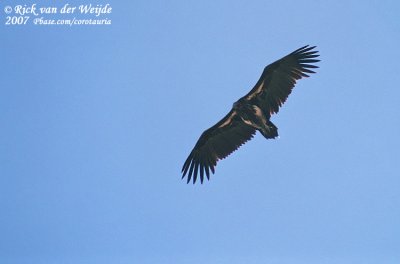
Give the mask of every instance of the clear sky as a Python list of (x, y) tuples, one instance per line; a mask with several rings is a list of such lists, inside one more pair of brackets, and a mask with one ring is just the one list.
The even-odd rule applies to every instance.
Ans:
[[(22, 264), (87, 263), (148, 264), (152, 263), (283, 264), (348, 264), (400, 264), (400, 48), (400, 1), (92, 1), (97, 4), (110, 4), (113, 12), (98, 17), (112, 19), (112, 25), (32, 25), (33, 14), (26, 25), (6, 25), (5, 7), (18, 5), (15, 1), (7, 0), (0, 3), (1, 22), (0, 29), (2, 53), (0, 111), (0, 263)], [(300, 81), (279, 113), (271, 119), (279, 128), (280, 139), (266, 141), (260, 134), (226, 159), (219, 162), (215, 174), (206, 184), (187, 185), (181, 178), (180, 169), (201, 133), (221, 119), (230, 109), (233, 102), (248, 92), (259, 78), (264, 66), (306, 44), (316, 45), (321, 54), (318, 73)], [(20, 4), (61, 7), (66, 3), (77, 6), (91, 1), (19, 1)], [(45, 18), (67, 18), (66, 14), (46, 15)]]

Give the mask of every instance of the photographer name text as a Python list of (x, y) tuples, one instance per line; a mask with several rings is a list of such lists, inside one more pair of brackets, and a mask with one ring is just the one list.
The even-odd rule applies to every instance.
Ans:
[(90, 4), (72, 5), (68, 3), (58, 7), (54, 6), (40, 6), (35, 3), (30, 5), (26, 5), (5, 6), (4, 11), (7, 15), (5, 18), (5, 25), (26, 25), (30, 23), (34, 25), (70, 25), (68, 26), (77, 25), (110, 25), (112, 20), (106, 17), (112, 13), (112, 8), (110, 4), (95, 4), (97, 5)]
[(40, 14), (58, 14), (56, 13), (65, 14), (73, 14), (78, 11), (81, 14), (95, 14), (95, 16), (99, 16), (103, 14), (109, 14), (112, 12), (112, 8), (108, 3), (104, 6), (100, 5), (93, 6), (92, 4), (86, 5), (72, 6), (69, 4), (65, 4), (62, 8), (52, 7), (37, 7), (37, 4), (32, 4), (31, 6), (23, 5), (25, 6), (19, 5), (15, 6), (14, 9), (15, 14), (22, 15), (26, 15), (31, 14), (37, 16)]

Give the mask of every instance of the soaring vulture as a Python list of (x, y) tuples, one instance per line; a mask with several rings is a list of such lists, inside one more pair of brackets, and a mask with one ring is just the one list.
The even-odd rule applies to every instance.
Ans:
[(228, 114), (215, 125), (203, 132), (184, 164), (182, 168), (183, 178), (187, 175), (187, 184), (193, 179), (194, 184), (199, 174), (201, 183), (203, 183), (204, 174), (209, 181), (210, 171), (214, 174), (217, 161), (223, 159), (236, 150), (242, 145), (253, 137), (257, 130), (267, 139), (275, 138), (278, 136), (277, 127), (270, 121), (271, 115), (278, 113), (279, 109), (288, 97), (296, 83), (296, 81), (304, 77), (310, 77), (306, 74), (316, 73), (309, 69), (319, 68), (312, 64), (318, 62), (318, 51), (314, 50), (315, 46), (311, 47), (307, 45), (296, 50), (284, 57), (265, 67), (263, 72), (260, 78), (250, 92), (234, 103), (232, 108)]

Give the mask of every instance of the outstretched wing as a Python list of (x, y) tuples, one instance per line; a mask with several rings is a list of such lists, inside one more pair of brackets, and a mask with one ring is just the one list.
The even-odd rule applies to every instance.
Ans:
[(305, 46), (298, 49), (279, 60), (265, 67), (265, 68), (260, 78), (252, 90), (248, 94), (244, 96), (245, 99), (259, 106), (264, 112), (264, 114), (269, 116), (279, 111), (279, 107), (285, 102), (296, 83), (296, 81), (304, 77), (309, 77), (307, 74), (315, 72), (309, 69), (318, 68), (318, 67), (312, 64), (320, 61), (314, 58), (319, 57), (318, 51), (312, 50), (316, 47)]
[(235, 110), (231, 110), (222, 120), (212, 127), (203, 132), (184, 164), (182, 168), (183, 179), (187, 173), (187, 183), (189, 183), (193, 175), (193, 183), (195, 183), (199, 173), (201, 183), (203, 183), (205, 173), (208, 180), (210, 176), (210, 170), (214, 174), (217, 161), (226, 157), (237, 149), (247, 141), (251, 139), (256, 132), (254, 128), (246, 124), (240, 119)]

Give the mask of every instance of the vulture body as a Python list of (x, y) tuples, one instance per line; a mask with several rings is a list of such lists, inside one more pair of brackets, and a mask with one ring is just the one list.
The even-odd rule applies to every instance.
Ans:
[(203, 132), (193, 149), (186, 160), (182, 168), (182, 179), (187, 175), (187, 184), (193, 179), (193, 183), (195, 183), (199, 174), (201, 183), (203, 183), (205, 175), (209, 180), (210, 172), (215, 173), (215, 168), (217, 161), (223, 159), (236, 150), (242, 145), (253, 137), (257, 130), (267, 139), (275, 138), (278, 136), (277, 127), (270, 121), (271, 115), (278, 113), (279, 109), (288, 97), (296, 83), (296, 81), (304, 77), (309, 77), (308, 74), (316, 73), (310, 69), (319, 68), (312, 64), (318, 62), (318, 51), (314, 51), (314, 47), (305, 46), (296, 50), (284, 57), (265, 67), (263, 72), (260, 78), (250, 92), (234, 103), (232, 109), (225, 117), (212, 127)]

